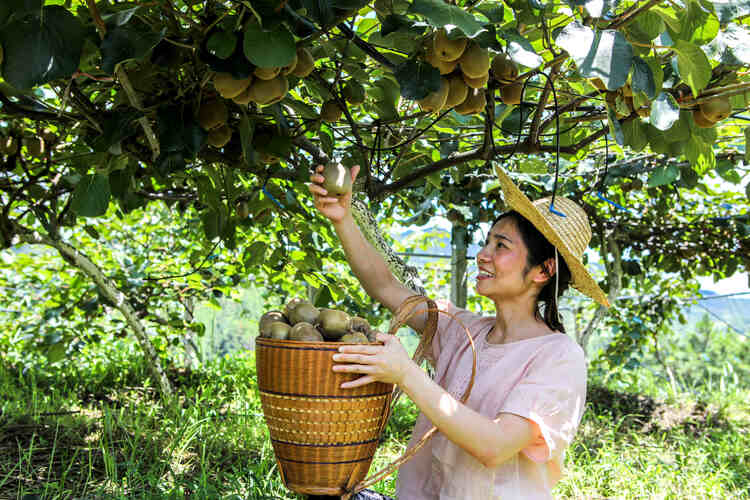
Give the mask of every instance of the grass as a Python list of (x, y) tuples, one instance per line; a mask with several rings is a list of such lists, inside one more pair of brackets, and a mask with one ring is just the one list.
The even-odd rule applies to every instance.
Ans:
[[(220, 359), (195, 372), (170, 370), (170, 377), (178, 388), (178, 396), (169, 401), (159, 401), (135, 350), (110, 347), (114, 352), (99, 357), (99, 362), (71, 363), (58, 369), (25, 373), (1, 357), (0, 361), (0, 499), (144, 498), (151, 499), (215, 498), (220, 499), (297, 499), (280, 482), (256, 390), (253, 353), (242, 353)], [(576, 439), (566, 458), (567, 474), (554, 491), (559, 498), (750, 498), (750, 414), (746, 403), (750, 398), (750, 391), (729, 386), (706, 402), (681, 394), (666, 400), (612, 390), (592, 382), (587, 411)], [(403, 452), (417, 412), (411, 403), (402, 398), (391, 419), (371, 470), (378, 470)], [(395, 474), (374, 487), (385, 494), (394, 494)]]

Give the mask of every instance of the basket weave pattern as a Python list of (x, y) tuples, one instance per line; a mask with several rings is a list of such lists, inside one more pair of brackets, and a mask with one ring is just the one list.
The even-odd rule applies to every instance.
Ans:
[(324, 343), (277, 340), (258, 337), (256, 341), (256, 363), (261, 402), (272, 443), (282, 476), (288, 488), (298, 493), (338, 495), (343, 494), (366, 475), (378, 444), (379, 436), (388, 414), (393, 388), (392, 384), (376, 383), (353, 389), (341, 389), (340, 384), (355, 379), (360, 375), (334, 372), (332, 356), (338, 350), (338, 346)]

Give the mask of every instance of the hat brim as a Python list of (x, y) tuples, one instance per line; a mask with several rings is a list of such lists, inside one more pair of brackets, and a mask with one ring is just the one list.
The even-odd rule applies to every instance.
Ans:
[(593, 278), (578, 257), (573, 254), (558, 233), (541, 213), (537, 207), (525, 196), (501, 167), (495, 165), (495, 171), (500, 181), (506, 202), (510, 208), (516, 211), (533, 224), (547, 239), (550, 243), (554, 245), (562, 256), (571, 272), (573, 287), (605, 307), (610, 305), (606, 295)]

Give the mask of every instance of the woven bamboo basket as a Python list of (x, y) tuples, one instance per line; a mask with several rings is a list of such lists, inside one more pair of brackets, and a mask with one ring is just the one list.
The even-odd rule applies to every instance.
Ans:
[[(380, 472), (365, 480), (392, 406), (400, 394), (393, 385), (378, 382), (355, 388), (341, 389), (340, 384), (362, 376), (333, 371), (333, 355), (343, 343), (290, 341), (256, 337), (256, 365), (261, 404), (282, 479), (289, 490), (305, 495), (341, 495), (345, 498), (385, 477), (413, 455), (437, 430), (432, 428), (418, 444)], [(437, 327), (437, 308), (428, 298), (415, 296), (404, 302), (391, 323), (389, 333), (395, 333), (419, 303), (427, 301), (429, 305), (428, 327), (413, 358), (419, 362)], [(473, 371), (471, 381), (462, 402), (468, 397), (474, 377)]]

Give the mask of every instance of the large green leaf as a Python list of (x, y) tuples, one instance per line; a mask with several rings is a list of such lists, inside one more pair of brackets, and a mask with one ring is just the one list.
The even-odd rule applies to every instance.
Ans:
[(429, 64), (415, 59), (411, 59), (395, 67), (394, 74), (399, 83), (401, 96), (407, 99), (417, 100), (422, 99), (432, 92), (437, 91), (440, 87), (440, 72), (435, 68)]
[(2, 73), (7, 82), (19, 89), (27, 89), (60, 78), (69, 78), (78, 68), (84, 42), (85, 30), (77, 18), (61, 6), (47, 6), (40, 11), (21, 17), (13, 16), (11, 20), (0, 33), (0, 37), (4, 50), (4, 58)]
[(654, 187), (670, 184), (678, 178), (680, 173), (679, 167), (673, 164), (669, 164), (667, 165), (659, 166), (651, 172), (648, 181), (648, 187)]
[(614, 110), (612, 107), (607, 107), (607, 115), (609, 127), (609, 131), (614, 137), (618, 145), (625, 145), (625, 138), (623, 130)]
[(679, 31), (673, 30), (671, 34), (672, 38), (676, 40), (683, 40), (691, 42), (697, 45), (702, 45), (707, 43), (715, 38), (719, 30), (719, 21), (715, 14), (705, 9), (696, 0), (692, 0), (687, 3), (687, 9), (679, 10), (678, 17), (680, 21), (679, 26)]
[(677, 40), (674, 45), (674, 49), (677, 53), (677, 61), (680, 78), (689, 85), (693, 93), (694, 97), (697, 97), (702, 89), (704, 89), (710, 80), (712, 71), (710, 63), (705, 53), (697, 46), (691, 43), (681, 40)]
[(662, 131), (668, 130), (680, 117), (680, 111), (679, 106), (675, 99), (669, 93), (661, 92), (657, 98), (652, 104), (652, 109), (650, 117), (650, 123), (656, 128)]
[(652, 100), (656, 95), (656, 87), (653, 73), (649, 65), (644, 60), (639, 57), (633, 57), (633, 71), (631, 80), (632, 84), (632, 90), (635, 92), (644, 92)]
[[(744, 128), (745, 148), (744, 160), (746, 164), (750, 164), (750, 125)], [(750, 183), (748, 183), (748, 187), (750, 190)]]
[(108, 31), (106, 37), (101, 41), (102, 68), (105, 72), (113, 74), (118, 63), (132, 59), (141, 59), (163, 39), (166, 29), (158, 33), (153, 31), (147, 26), (136, 22), (117, 27)]
[(207, 50), (212, 54), (221, 59), (227, 59), (234, 53), (237, 42), (237, 37), (234, 33), (222, 30), (216, 32), (211, 35), (206, 44)]
[(110, 186), (108, 177), (100, 174), (92, 174), (83, 176), (77, 185), (72, 195), (71, 204), (71, 208), (76, 214), (87, 217), (95, 217), (100, 216), (106, 213), (109, 203), (111, 195), (110, 190)]
[(556, 44), (566, 50), (574, 60), (581, 74), (588, 78), (600, 78), (611, 91), (621, 87), (626, 83), (633, 57), (633, 49), (631, 45), (622, 34), (614, 30), (595, 31), (577, 22), (572, 22), (565, 27), (556, 38)]
[(19, 19), (29, 14), (36, 14), (42, 10), (43, 0), (3, 0), (0, 4), (0, 27), (1, 27), (12, 18)]
[(715, 11), (721, 24), (725, 24), (730, 21), (750, 14), (750, 0), (711, 0), (714, 6)]
[(636, 17), (635, 21), (629, 24), (626, 28), (627, 32), (636, 40), (642, 43), (647, 43), (654, 39), (665, 30), (665, 23), (659, 15), (650, 11), (646, 11)]
[(412, 4), (409, 8), (410, 13), (421, 15), (426, 18), (431, 25), (435, 27), (442, 27), (448, 25), (454, 25), (464, 33), (468, 37), (473, 38), (484, 29), (482, 24), (471, 14), (462, 8), (447, 3), (442, 0), (414, 0)]
[(262, 68), (275, 67), (282, 67), (288, 65), (293, 61), (296, 54), (296, 45), (292, 33), (283, 25), (278, 25), (275, 29), (268, 31), (264, 31), (258, 24), (252, 23), (248, 23), (244, 33), (243, 47), (244, 53), (248, 60), (257, 66)]
[(648, 137), (645, 130), (646, 126), (638, 119), (634, 119), (622, 124), (622, 128), (624, 139), (624, 144), (628, 146), (635, 151), (641, 151), (648, 143)]

